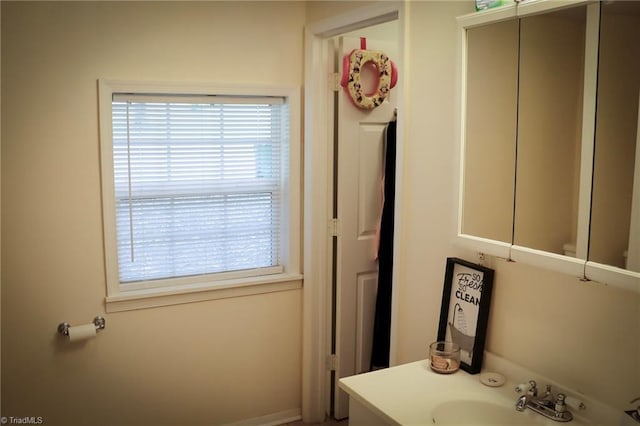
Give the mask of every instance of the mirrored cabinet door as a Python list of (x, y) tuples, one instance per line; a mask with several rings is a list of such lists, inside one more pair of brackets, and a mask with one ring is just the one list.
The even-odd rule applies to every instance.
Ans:
[(591, 220), (588, 257), (590, 261), (640, 272), (640, 252), (638, 247), (640, 236), (640, 213), (638, 204), (640, 196), (640, 165), (637, 160), (639, 139), (638, 114), (640, 91), (640, 2), (626, 1), (601, 3), (596, 131)]
[(640, 293), (640, 1), (582, 1), (562, 2), (540, 0), (519, 2), (512, 6), (458, 17), (462, 37), (461, 122), (461, 171), (459, 223), (456, 240), (467, 248), (627, 289)]
[(467, 30), (466, 119), (464, 158), (463, 204), (461, 229), (462, 233), (507, 243), (512, 243), (516, 133), (518, 55), (518, 22), (515, 18), (506, 21), (479, 26)]
[(520, 67), (518, 109), (516, 179), (514, 224), (514, 245), (575, 257), (577, 233), (581, 151), (586, 13), (586, 5), (520, 18)]

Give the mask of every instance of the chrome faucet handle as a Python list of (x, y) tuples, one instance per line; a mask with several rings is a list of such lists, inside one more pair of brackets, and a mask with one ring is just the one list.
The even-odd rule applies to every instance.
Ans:
[[(635, 409), (635, 412), (636, 420), (640, 420), (640, 404), (638, 404)], [(637, 402), (640, 402), (640, 397), (638, 397), (630, 401), (630, 404), (633, 404)]]
[(562, 413), (566, 411), (566, 402), (565, 404), (566, 397), (563, 393), (559, 393), (556, 398), (555, 403), (555, 411), (558, 413)]

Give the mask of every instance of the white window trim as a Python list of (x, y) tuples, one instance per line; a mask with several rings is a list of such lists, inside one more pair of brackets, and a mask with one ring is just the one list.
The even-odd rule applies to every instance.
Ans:
[[(253, 87), (219, 86), (197, 83), (170, 83), (129, 81), (101, 79), (98, 82), (99, 102), (103, 223), (106, 281), (106, 311), (112, 312), (170, 305), (184, 303), (297, 289), (302, 287), (301, 262), (301, 164), (300, 89), (287, 86), (263, 86)], [(207, 277), (186, 282), (177, 280), (179, 285), (127, 291), (121, 291), (118, 270), (115, 212), (115, 199), (113, 179), (112, 117), (112, 98), (114, 93), (136, 93), (159, 94), (175, 93), (191, 95), (268, 96), (284, 97), (289, 105), (289, 172), (284, 184), (283, 205), (283, 223), (288, 224), (282, 236), (284, 271), (278, 274), (241, 278), (228, 278), (213, 280)]]

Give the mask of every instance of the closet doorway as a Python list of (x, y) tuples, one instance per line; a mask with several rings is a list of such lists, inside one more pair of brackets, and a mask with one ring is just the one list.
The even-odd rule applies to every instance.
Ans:
[[(339, 361), (332, 357), (333, 304), (333, 277), (337, 272), (333, 267), (334, 189), (333, 185), (334, 165), (340, 166), (333, 161), (334, 136), (339, 130), (334, 128), (335, 99), (345, 94), (340, 90), (335, 92), (330, 81), (335, 81), (336, 47), (335, 38), (341, 36), (351, 36), (360, 37), (365, 29), (396, 20), (397, 30), (397, 57), (392, 57), (399, 71), (397, 87), (391, 91), (399, 111), (397, 124), (397, 170), (402, 170), (403, 106), (404, 69), (403, 64), (405, 6), (404, 2), (387, 2), (358, 8), (308, 25), (305, 29), (305, 49), (304, 192), (304, 251), (302, 415), (305, 422), (322, 422), (327, 414), (335, 415), (335, 400), (330, 393), (340, 373), (331, 370), (333, 366), (338, 367)], [(401, 247), (400, 220), (402, 213), (401, 174), (397, 174), (395, 209), (396, 216), (394, 246)], [(395, 338), (396, 299), (393, 295), (390, 364), (395, 364)], [(387, 117), (379, 118), (380, 122), (388, 122), (393, 116), (392, 109)], [(381, 38), (376, 35), (364, 34), (372, 39)], [(333, 397), (340, 393), (334, 386)], [(340, 341), (336, 334), (335, 342)], [(349, 412), (345, 405), (344, 412)]]

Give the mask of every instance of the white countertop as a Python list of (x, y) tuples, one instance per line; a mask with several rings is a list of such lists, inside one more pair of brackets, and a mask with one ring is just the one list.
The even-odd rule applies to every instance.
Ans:
[(383, 419), (386, 423), (394, 425), (433, 425), (432, 414), (433, 409), (439, 405), (446, 402), (460, 399), (463, 394), (465, 399), (476, 398), (485, 401), (490, 394), (497, 393), (504, 402), (514, 405), (517, 397), (512, 387), (508, 398), (500, 388), (492, 388), (482, 385), (479, 380), (479, 375), (471, 375), (461, 370), (451, 374), (439, 374), (432, 371), (426, 360), (420, 361), (341, 379), (339, 386), (348, 393), (350, 397), (356, 400)]
[[(508, 376), (505, 385), (498, 387), (490, 387), (480, 383), (480, 374), (471, 375), (462, 370), (449, 374), (439, 374), (432, 371), (426, 359), (381, 370), (340, 379), (338, 386), (349, 394), (350, 398), (358, 402), (386, 423), (393, 425), (430, 425), (441, 422), (434, 420), (434, 414), (442, 404), (455, 405), (455, 401), (482, 401), (502, 406), (511, 415), (510, 409), (517, 414), (519, 424), (540, 424), (557, 425), (559, 424), (528, 409), (523, 412), (516, 412), (515, 405), (518, 395), (514, 389), (517, 383)], [(573, 426), (592, 423), (599, 424), (602, 419), (601, 413), (596, 413), (598, 417), (589, 419), (582, 413), (571, 410), (575, 419), (569, 424)], [(511, 372), (508, 367), (506, 370), (494, 370), (502, 373)], [(526, 382), (527, 378), (515, 377), (521, 382)], [(538, 381), (539, 388), (548, 382)], [(589, 408), (589, 402), (582, 398)], [(608, 416), (607, 421), (614, 419)]]

